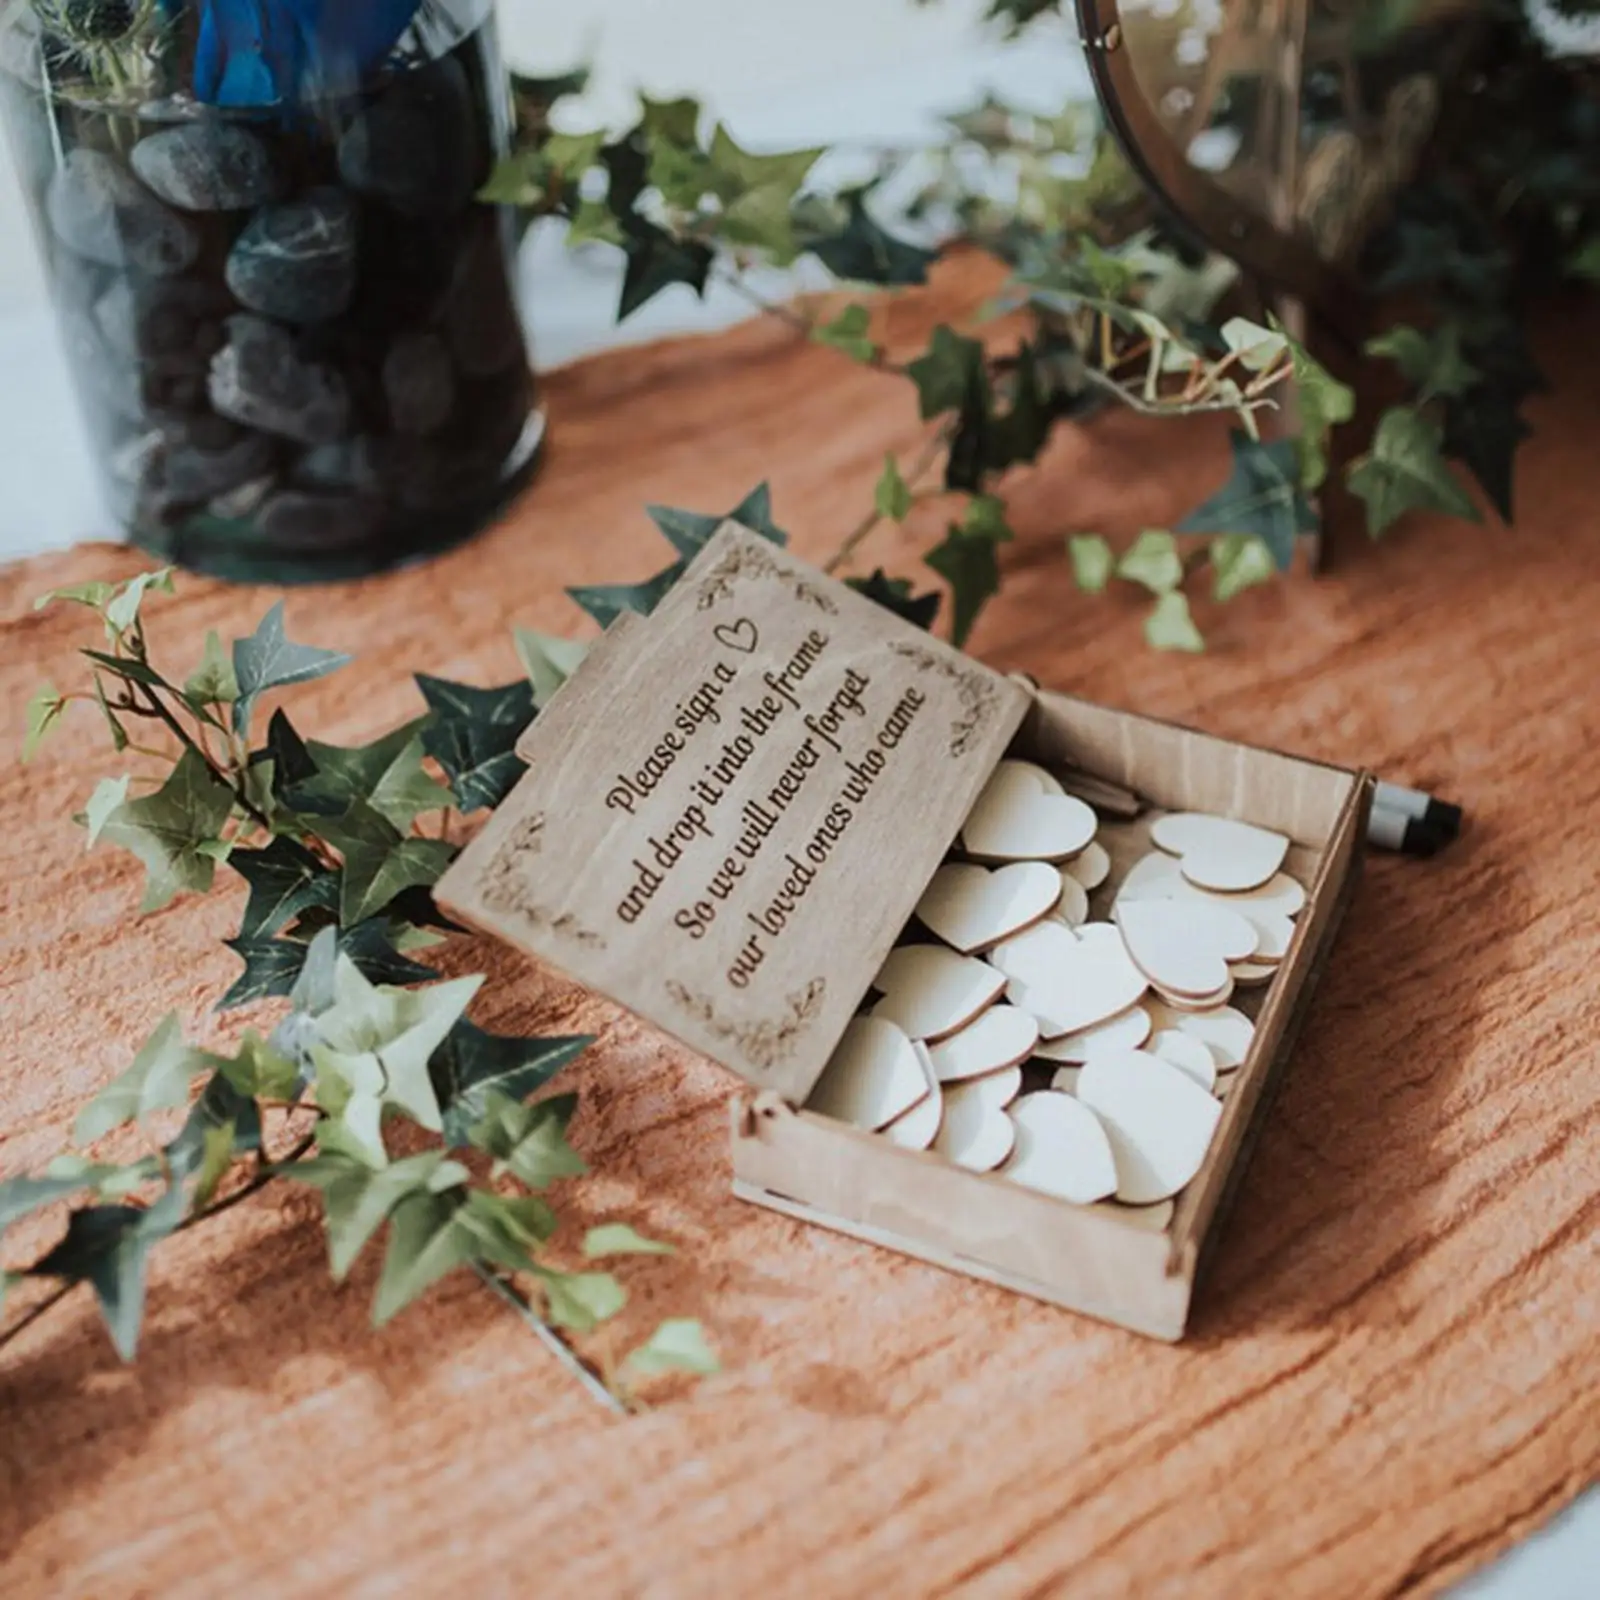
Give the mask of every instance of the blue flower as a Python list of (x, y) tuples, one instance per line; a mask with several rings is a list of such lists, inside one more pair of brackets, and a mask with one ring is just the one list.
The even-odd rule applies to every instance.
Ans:
[(256, 107), (294, 101), (307, 83), (323, 90), (347, 87), (386, 58), (409, 25), (423, 0), (195, 0), (200, 12), (193, 88), (200, 101), (223, 106)]

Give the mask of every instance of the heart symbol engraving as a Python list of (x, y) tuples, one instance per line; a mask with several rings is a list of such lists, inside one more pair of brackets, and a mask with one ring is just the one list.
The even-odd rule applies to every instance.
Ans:
[(727, 648), (745, 654), (753, 653), (757, 648), (759, 636), (756, 626), (749, 618), (742, 618), (731, 624), (719, 624), (712, 629), (715, 640)]

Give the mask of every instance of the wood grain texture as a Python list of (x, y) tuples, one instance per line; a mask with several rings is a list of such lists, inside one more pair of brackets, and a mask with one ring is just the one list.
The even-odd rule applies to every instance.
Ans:
[[(989, 663), (1083, 695), (1434, 788), (1468, 805), (1466, 836), (1436, 861), (1375, 860), (1362, 883), (1183, 1346), (1170, 1349), (741, 1204), (728, 1191), (725, 1075), (580, 991), (546, 982), (485, 942), (458, 957), (493, 974), (477, 1018), (487, 1026), (593, 1028), (601, 1039), (571, 1075), (585, 1095), (574, 1136), (598, 1172), (570, 1197), (577, 1215), (621, 1215), (686, 1249), (633, 1272), (627, 1336), (666, 1313), (704, 1316), (727, 1370), (633, 1421), (603, 1416), (483, 1290), (454, 1279), (378, 1336), (366, 1328), (373, 1266), (330, 1289), (314, 1196), (251, 1203), (157, 1255), (141, 1362), (119, 1370), (86, 1299), (70, 1300), (0, 1356), (0, 1590), (10, 1596), (466, 1593), (571, 1595), (1375, 1596), (1437, 1590), (1549, 1516), (1593, 1477), (1600, 1455), (1600, 1049), (1593, 793), (1600, 777), (1594, 421), (1594, 320), (1553, 328), (1543, 347), (1557, 390), (1536, 402), (1515, 532), (1422, 522), (1388, 547), (1353, 552), (1325, 579), (1246, 594), (1217, 616), (1205, 659), (1145, 655), (1136, 600), (1078, 598), (1061, 554), (1064, 531), (1163, 525), (1226, 475), (1221, 429), (1152, 427), (1122, 415), (1064, 434), (1016, 485), (1006, 590), (972, 643)], [(429, 568), (288, 599), (292, 634), (358, 651), (358, 665), (295, 698), (303, 726), (329, 740), (369, 736), (419, 709), (409, 670), (497, 682), (516, 672), (508, 624), (576, 631), (562, 584), (647, 574), (664, 561), (641, 501), (721, 509), (766, 474), (801, 553), (820, 554), (854, 521), (888, 450), (918, 437), (910, 388), (762, 326), (598, 359), (553, 378), (554, 444), (541, 483), (503, 527)], [(2, 769), (0, 1172), (44, 1161), (80, 1105), (169, 1007), (206, 1038), (225, 1036), (208, 1008), (235, 968), (223, 947), (243, 895), (182, 903), (130, 928), (138, 872), (125, 857), (88, 852), (68, 819), (107, 762), (84, 721), (29, 768)], [(134, 570), (130, 553), (94, 546), (0, 572), (0, 702), (11, 738), (37, 678), (67, 679), (81, 622), (27, 603), (53, 582)], [(242, 631), (271, 597), (194, 581), (165, 610), (157, 634), (199, 650), (205, 627)], [(895, 338), (970, 303), (990, 286), (958, 267), (920, 301), (894, 308)], [(941, 523), (932, 506), (867, 554), (901, 567)]]

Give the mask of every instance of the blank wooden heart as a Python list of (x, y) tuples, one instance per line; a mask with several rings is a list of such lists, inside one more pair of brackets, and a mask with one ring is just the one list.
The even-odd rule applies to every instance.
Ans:
[(1199, 1173), (1221, 1114), (1220, 1103), (1176, 1066), (1144, 1051), (1098, 1054), (1082, 1067), (1075, 1097), (1096, 1113), (1111, 1143), (1117, 1174), (1117, 1198), (1133, 1204), (1150, 1204), (1175, 1195)]
[(1234, 983), (1241, 987), (1258, 987), (1270, 983), (1280, 969), (1277, 963), (1240, 962), (1233, 964), (1230, 970)]
[(1230, 1006), (1196, 1013), (1170, 1008), (1162, 1001), (1148, 1001), (1145, 1006), (1157, 1031), (1174, 1029), (1203, 1042), (1211, 1050), (1218, 1072), (1226, 1072), (1238, 1068), (1246, 1059), (1254, 1037), (1254, 1023), (1242, 1012)]
[(1118, 1178), (1110, 1141), (1093, 1112), (1071, 1095), (1048, 1089), (1022, 1096), (1006, 1112), (1016, 1127), (1014, 1148), (1001, 1173), (1021, 1184), (1078, 1204), (1091, 1204), (1116, 1192)]
[(1066, 792), (1059, 779), (1045, 768), (1035, 763), (1015, 758), (1007, 758), (996, 764), (996, 769), (1008, 768), (1025, 775), (1033, 782), (1041, 793), (1061, 795)]
[(1124, 1225), (1148, 1232), (1164, 1232), (1171, 1222), (1175, 1209), (1174, 1201), (1168, 1200), (1145, 1206), (1136, 1206), (1110, 1200), (1098, 1204), (1094, 1209), (1099, 1213), (1113, 1218)]
[(1208, 1046), (1201, 1040), (1176, 1029), (1166, 1029), (1153, 1034), (1148, 1046), (1149, 1052), (1179, 1068), (1208, 1091), (1214, 1088), (1217, 1076), (1215, 1060)]
[(942, 1120), (942, 1094), (926, 1046), (914, 1040), (913, 1045), (928, 1088), (928, 1093), (921, 1101), (889, 1122), (882, 1130), (884, 1136), (902, 1148), (925, 1150), (932, 1145)]
[(1256, 927), (1258, 935), (1257, 948), (1249, 959), (1256, 964), (1280, 963), (1285, 957), (1293, 937), (1295, 925), (1287, 916), (1269, 913), (1246, 913)]
[(930, 1047), (929, 1054), (936, 1080), (944, 1084), (985, 1076), (1019, 1064), (1032, 1054), (1038, 1041), (1038, 1023), (1032, 1015), (1010, 1004), (995, 1004), (983, 1012), (971, 1024)]
[(1229, 979), (1228, 961), (1246, 959), (1254, 950), (1258, 934), (1249, 919), (1213, 906), (1182, 901), (1136, 900), (1120, 902), (1114, 914), (1134, 964), (1159, 988), (1184, 995), (1212, 995), (1224, 987)]
[(1091, 892), (1100, 886), (1110, 874), (1111, 866), (1110, 856), (1104, 847), (1096, 840), (1090, 842), (1079, 855), (1063, 865), (1060, 869), (1064, 876), (1069, 875), (1082, 886), (1086, 892)]
[(1226, 1005), (1233, 995), (1235, 987), (1234, 968), (1230, 967), (1228, 980), (1222, 988), (1209, 994), (1196, 996), (1184, 995), (1156, 988), (1155, 992), (1158, 999), (1171, 1009), (1188, 1014), (1198, 1014), (1215, 1010)]
[(1047, 950), (1041, 943), (1019, 966), (1023, 976), (1008, 975), (1007, 992), (1011, 1001), (1039, 1018), (1041, 1034), (1047, 1038), (1084, 1031), (1135, 1005), (1148, 988), (1145, 975), (1132, 961), (1116, 929), (1103, 924), (1088, 924), (1075, 935), (1057, 923), (1045, 922), (1036, 931), (1055, 928), (1066, 938), (1053, 940)]
[(873, 1017), (852, 1019), (810, 1096), (808, 1109), (860, 1127), (877, 1130), (929, 1096), (930, 1084), (910, 1038), (895, 1024)]
[(1092, 841), (1098, 823), (1092, 808), (1074, 797), (1043, 792), (1031, 772), (1019, 769), (1019, 763), (1001, 761), (969, 813), (960, 833), (964, 849), (977, 860), (992, 862), (1028, 860), (1060, 862), (1078, 854)]
[(1011, 1154), (1016, 1135), (1014, 1125), (982, 1078), (965, 1083), (951, 1085), (944, 1093), (944, 1115), (932, 1148), (951, 1162), (973, 1171), (992, 1171)]
[(1303, 886), (1288, 874), (1280, 871), (1258, 888), (1248, 891), (1224, 894), (1198, 887), (1186, 878), (1176, 858), (1158, 851), (1144, 856), (1131, 867), (1117, 890), (1116, 900), (1140, 898), (1171, 898), (1195, 900), (1218, 905), (1256, 920), (1269, 917), (1293, 917), (1303, 908), (1306, 896)]
[(1184, 876), (1203, 888), (1225, 892), (1247, 891), (1265, 885), (1282, 866), (1290, 842), (1284, 835), (1231, 819), (1190, 812), (1169, 814), (1156, 820), (1151, 829), (1151, 839), (1158, 847), (1178, 857)]
[(916, 915), (928, 929), (960, 952), (971, 953), (999, 942), (1046, 917), (1062, 896), (1058, 869), (1043, 862), (1017, 862), (994, 870), (975, 864), (951, 863), (938, 868), (916, 907)]
[(1008, 977), (1026, 981), (1051, 975), (1064, 961), (1073, 959), (1079, 940), (1078, 933), (1051, 918), (1041, 922), (994, 946), (986, 955), (989, 962)]
[[(1058, 871), (1059, 898), (1050, 915), (1070, 928), (1074, 928), (1086, 922), (1089, 915), (1088, 893), (1076, 879), (1068, 875), (1064, 867)], [(1047, 870), (1057, 871), (1053, 866)]]
[(1005, 984), (1004, 976), (986, 963), (937, 945), (917, 945), (894, 948), (872, 983), (883, 995), (870, 1014), (897, 1025), (911, 1038), (934, 1042), (964, 1027), (998, 996)]
[(1035, 1056), (1053, 1062), (1081, 1064), (1096, 1050), (1136, 1049), (1142, 1046), (1152, 1031), (1152, 1019), (1149, 1011), (1142, 1006), (1135, 1006), (1089, 1029), (1040, 1042), (1034, 1049)]

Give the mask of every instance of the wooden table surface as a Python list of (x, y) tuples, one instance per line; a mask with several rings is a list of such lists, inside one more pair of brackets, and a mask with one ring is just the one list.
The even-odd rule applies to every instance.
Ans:
[[(20, 1595), (777, 1595), (1372, 1596), (1438, 1589), (1548, 1517), (1594, 1476), (1600, 1457), (1600, 950), (1595, 792), (1600, 783), (1600, 553), (1593, 320), (1553, 327), (1542, 346), (1557, 392), (1536, 402), (1515, 530), (1418, 521), (1382, 548), (1356, 548), (1322, 581), (1276, 584), (1200, 614), (1214, 643), (1201, 659), (1146, 653), (1134, 596), (1091, 601), (1072, 590), (1062, 535), (1164, 525), (1226, 473), (1219, 428), (1150, 426), (1123, 414), (1063, 434), (1015, 486), (1005, 589), (971, 641), (975, 654), (1094, 698), (1381, 773), (1462, 799), (1470, 828), (1444, 857), (1371, 863), (1183, 1346), (1171, 1349), (742, 1205), (728, 1195), (724, 1075), (589, 995), (549, 983), (483, 942), (460, 950), (453, 968), (492, 974), (475, 1014), (485, 1025), (599, 1032), (572, 1079), (585, 1098), (574, 1136), (596, 1170), (565, 1202), (577, 1216), (622, 1216), (684, 1248), (628, 1274), (635, 1295), (617, 1336), (636, 1339), (663, 1314), (703, 1317), (726, 1369), (633, 1420), (607, 1416), (559, 1374), (525, 1330), (470, 1279), (454, 1278), (379, 1335), (366, 1326), (375, 1264), (331, 1288), (314, 1198), (264, 1196), (158, 1253), (140, 1362), (120, 1369), (81, 1292), (0, 1353), (0, 1593)], [(491, 683), (515, 673), (509, 625), (580, 631), (562, 585), (645, 575), (664, 562), (644, 501), (721, 511), (764, 476), (801, 553), (825, 552), (867, 505), (884, 454), (919, 438), (910, 391), (768, 324), (604, 356), (552, 378), (553, 445), (541, 481), (502, 527), (430, 567), (288, 599), (292, 635), (358, 652), (356, 667), (296, 695), (297, 721), (323, 739), (368, 738), (417, 710), (410, 670)], [(206, 1039), (271, 1016), (215, 1018), (209, 1005), (230, 979), (239, 887), (132, 922), (139, 870), (125, 856), (85, 850), (68, 818), (109, 763), (85, 720), (30, 767), (2, 770), (0, 1173), (39, 1165), (60, 1146), (74, 1111), (169, 1008)], [(39, 677), (68, 678), (82, 619), (28, 607), (52, 583), (135, 570), (136, 556), (100, 545), (0, 571), (0, 703), (12, 732)], [(205, 628), (245, 632), (272, 596), (191, 580), (157, 612), (155, 635), (197, 655)], [(904, 337), (975, 295), (960, 268), (893, 313)], [(901, 571), (938, 531), (932, 509), (867, 552)], [(42, 1237), (18, 1228), (7, 1260)]]

